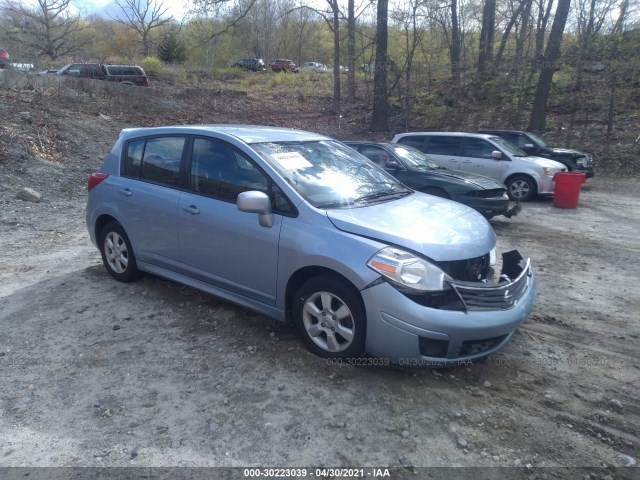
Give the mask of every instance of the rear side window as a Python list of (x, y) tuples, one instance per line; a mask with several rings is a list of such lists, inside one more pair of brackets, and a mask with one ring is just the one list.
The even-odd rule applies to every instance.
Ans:
[(461, 140), (459, 137), (447, 136), (433, 136), (428, 138), (428, 144), (426, 153), (444, 155), (460, 155), (460, 146)]
[(425, 136), (415, 136), (407, 136), (399, 138), (397, 143), (410, 146), (415, 148), (421, 151), (425, 151), (424, 144)]
[(125, 177), (140, 178), (152, 182), (170, 186), (177, 186), (179, 181), (180, 168), (185, 142), (185, 137), (160, 137), (130, 141), (126, 148), (126, 154), (122, 172)]

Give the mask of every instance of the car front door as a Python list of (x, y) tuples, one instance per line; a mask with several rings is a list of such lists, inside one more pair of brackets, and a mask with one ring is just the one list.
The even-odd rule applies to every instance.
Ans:
[(274, 224), (270, 227), (259, 226), (258, 215), (239, 211), (236, 206), (237, 195), (243, 191), (257, 190), (267, 193), (272, 187), (270, 180), (248, 157), (227, 143), (216, 139), (194, 138), (189, 171), (189, 188), (181, 194), (178, 211), (178, 233), (181, 263), (186, 274), (197, 279), (271, 305), (275, 305), (279, 238), (283, 216), (274, 213)]
[(486, 176), (496, 179), (500, 179), (502, 175), (502, 171), (504, 167), (506, 159), (502, 153), (503, 159), (497, 159), (492, 156), (493, 151), (501, 152), (497, 147), (484, 139), (480, 138), (466, 138), (463, 147), (463, 152), (460, 158), (460, 170)]
[(163, 136), (159, 137), (132, 140), (126, 144), (116, 196), (119, 220), (131, 240), (136, 256), (139, 261), (155, 264), (166, 268), (178, 261), (179, 255), (177, 237), (177, 211), (180, 192), (179, 187), (181, 166), (186, 140), (185, 136)]

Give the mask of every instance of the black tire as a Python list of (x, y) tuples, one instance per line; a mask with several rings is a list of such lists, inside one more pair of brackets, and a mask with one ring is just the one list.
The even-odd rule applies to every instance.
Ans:
[(100, 234), (99, 241), (99, 247), (105, 268), (112, 277), (121, 282), (131, 282), (137, 279), (140, 275), (133, 250), (127, 235), (121, 225), (114, 221), (105, 225)]
[(536, 197), (537, 193), (537, 185), (534, 179), (527, 175), (514, 175), (507, 180), (506, 185), (509, 198), (514, 201), (529, 201)]
[(292, 307), (293, 321), (298, 332), (308, 349), (315, 354), (324, 358), (356, 358), (362, 356), (365, 350), (366, 330), (366, 313), (359, 293), (347, 282), (337, 277), (327, 276), (319, 276), (310, 279), (301, 286), (297, 292)]

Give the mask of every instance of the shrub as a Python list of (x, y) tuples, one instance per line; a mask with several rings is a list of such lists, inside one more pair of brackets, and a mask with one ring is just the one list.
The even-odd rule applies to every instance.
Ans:
[(160, 60), (154, 57), (147, 57), (142, 60), (141, 65), (144, 70), (146, 74), (154, 75), (159, 74), (162, 69), (162, 64)]

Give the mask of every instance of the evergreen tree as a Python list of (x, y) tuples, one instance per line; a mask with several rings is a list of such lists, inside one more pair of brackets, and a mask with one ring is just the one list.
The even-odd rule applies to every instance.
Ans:
[(170, 63), (183, 62), (186, 58), (186, 49), (184, 45), (178, 37), (178, 35), (174, 32), (169, 32), (164, 38), (158, 48), (158, 56), (164, 63)]

